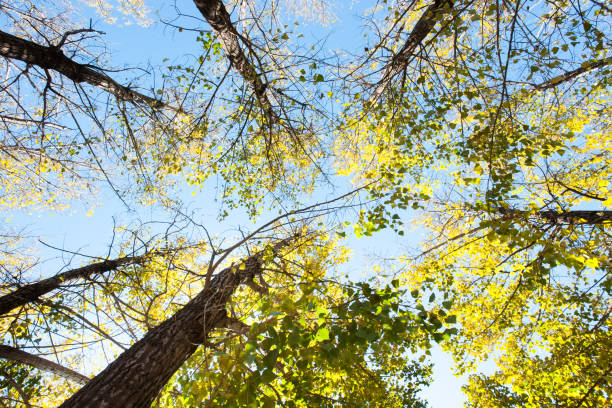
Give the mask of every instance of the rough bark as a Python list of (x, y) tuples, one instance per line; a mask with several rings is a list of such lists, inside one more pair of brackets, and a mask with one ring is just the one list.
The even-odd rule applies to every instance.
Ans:
[(40, 299), (40, 297), (58, 288), (63, 284), (81, 278), (85, 278), (95, 274), (107, 272), (115, 269), (123, 265), (140, 263), (144, 260), (144, 256), (137, 256), (135, 257), (124, 257), (112, 260), (107, 260), (64, 272), (38, 282), (23, 286), (16, 290), (0, 297), (0, 316), (8, 313), (16, 308)]
[(7, 58), (21, 61), (44, 69), (58, 72), (76, 83), (87, 83), (102, 89), (110, 93), (120, 100), (132, 103), (146, 105), (155, 109), (168, 108), (176, 111), (177, 109), (167, 105), (156, 99), (138, 92), (128, 87), (121, 85), (104, 73), (88, 65), (80, 64), (65, 56), (60, 48), (43, 46), (0, 30), (0, 55)]
[(89, 378), (73, 370), (51, 361), (7, 345), (0, 345), (0, 358), (1, 358), (17, 362), (31, 366), (43, 371), (48, 371), (74, 382), (84, 385), (89, 381)]
[(377, 86), (372, 96), (373, 101), (379, 99), (389, 86), (394, 77), (403, 71), (408, 65), (416, 49), (433, 29), (436, 23), (441, 20), (444, 16), (452, 12), (454, 0), (436, 0), (424, 12), (413, 28), (406, 41), (398, 53), (392, 57), (389, 63), (385, 66), (382, 77)]
[(605, 222), (612, 222), (612, 211), (582, 211), (578, 210), (574, 211), (558, 212), (550, 210), (546, 211), (541, 211), (539, 214), (542, 218), (556, 224), (568, 224), (572, 223), (581, 224), (601, 224)]
[[(175, 372), (200, 345), (206, 342), (210, 332), (216, 327), (225, 327), (227, 320), (226, 305), (238, 286), (251, 280), (262, 272), (261, 265), (263, 252), (248, 257), (244, 262), (244, 268), (229, 267), (214, 276), (201, 292), (174, 315), (148, 332), (144, 337), (121, 355), (85, 386), (62, 404), (59, 408), (97, 407), (148, 408), (162, 388)], [(290, 238), (275, 245), (275, 251), (290, 243)]]
[(230, 15), (221, 0), (194, 0), (195, 4), (202, 15), (210, 25), (214, 32), (232, 66), (243, 78), (252, 90), (269, 120), (273, 122), (277, 121), (278, 117), (273, 109), (267, 93), (267, 83), (265, 83), (245, 54), (239, 42), (239, 34), (231, 21)]

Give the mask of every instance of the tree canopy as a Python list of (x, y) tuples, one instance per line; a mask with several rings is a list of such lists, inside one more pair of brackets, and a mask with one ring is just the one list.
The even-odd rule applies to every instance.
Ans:
[[(612, 4), (606, 1), (381, 0), (369, 4), (315, 0), (197, 0), (165, 4), (136, 0), (70, 2), (0, 1), (0, 210), (7, 221), (0, 230), (0, 385), (0, 406), (15, 407), (226, 407), (427, 407), (422, 391), (433, 381), (431, 350), (435, 343), (453, 357), (455, 374), (465, 376), (466, 407), (603, 407), (612, 395), (612, 235), (612, 123), (611, 118)], [(87, 241), (69, 247), (42, 230), (46, 213), (62, 219), (65, 234), (87, 231)], [(173, 45), (147, 62), (138, 51), (160, 26)], [(74, 220), (81, 209), (108, 214), (102, 225)], [(134, 60), (117, 61), (114, 32), (128, 45)], [(364, 244), (382, 253), (366, 266), (360, 262)], [(143, 37), (119, 35), (136, 23)]]

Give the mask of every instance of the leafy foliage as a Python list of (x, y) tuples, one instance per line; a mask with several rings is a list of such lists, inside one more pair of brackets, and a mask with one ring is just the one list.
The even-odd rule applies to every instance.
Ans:
[[(72, 7), (58, 3), (42, 9), (36, 1), (0, 4), (2, 25), (9, 26), (0, 34), (3, 76), (0, 103), (0, 210), (9, 218), (19, 210), (60, 211), (82, 202), (95, 207), (97, 191), (108, 192), (130, 211), (125, 225), (115, 226), (109, 252), (94, 261), (138, 255), (140, 261), (72, 280), (1, 317), (2, 341), (43, 354), (51, 350), (59, 363), (98, 372), (78, 362), (91, 355), (103, 366), (184, 307), (224, 271), (245, 271), (246, 260), (261, 252), (258, 275), (240, 285), (224, 308), (228, 319), (204, 335), (205, 341), (181, 366), (157, 397), (154, 406), (425, 407), (418, 390), (431, 383), (430, 348), (435, 341), (454, 357), (456, 373), (470, 375), (464, 390), (470, 407), (605, 406), (612, 392), (610, 237), (612, 221), (612, 151), (610, 119), (610, 5), (601, 1), (496, 2), (488, 0), (382, 1), (364, 11), (363, 44), (358, 50), (329, 51), (316, 40), (336, 18), (333, 4), (324, 2), (195, 1), (187, 13), (177, 9), (169, 25), (193, 46), (179, 61), (159, 61), (155, 72), (127, 80), (106, 60), (100, 31), (71, 22)], [(17, 363), (1, 362), (2, 403), (48, 405), (73, 393), (73, 386)], [(359, 239), (375, 239), (384, 230), (406, 240), (411, 225), (419, 225), (424, 238), (418, 249), (374, 266), (371, 280), (356, 280), (348, 249)], [(37, 257), (19, 243), (22, 232), (2, 231), (2, 296), (36, 279)], [(97, 12), (110, 22), (147, 24), (152, 17), (143, 1), (95, 2)], [(253, 230), (243, 222), (235, 235), (211, 229), (211, 210), (219, 221), (247, 219), (264, 225)], [(210, 212), (191, 210), (184, 191), (203, 190)], [(138, 222), (135, 213), (145, 207), (168, 218), (160, 222)], [(50, 63), (48, 53), (72, 67), (72, 71)], [(164, 84), (149, 92), (156, 77)], [(285, 252), (275, 249), (279, 242), (289, 245)], [(193, 12), (203, 17), (194, 27)]]

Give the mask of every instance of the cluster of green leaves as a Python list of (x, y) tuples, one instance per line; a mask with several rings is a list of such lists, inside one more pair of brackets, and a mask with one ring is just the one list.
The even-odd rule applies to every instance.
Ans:
[[(23, 401), (24, 397), (28, 400), (36, 396), (41, 386), (41, 376), (33, 370), (29, 369), (18, 363), (7, 361), (0, 361), (0, 389), (4, 390), (2, 397), (14, 406), (18, 406), (18, 401)], [(19, 389), (16, 389), (15, 384), (18, 384)]]
[[(406, 217), (418, 211), (431, 239), (389, 286), (337, 283), (330, 272), (341, 262), (332, 241), (307, 242), (292, 257), (267, 257), (264, 276), (269, 295), (241, 288), (227, 307), (230, 314), (251, 326), (247, 334), (218, 329), (178, 372), (156, 401), (157, 406), (424, 406), (416, 392), (430, 381), (430, 367), (423, 362), (435, 340), (454, 355), (459, 373), (477, 373), (479, 364), (492, 358), (498, 366), (493, 375), (473, 374), (465, 388), (471, 405), (517, 407), (603, 405), (611, 395), (609, 322), (612, 282), (610, 275), (610, 223), (553, 217), (577, 209), (611, 209), (612, 153), (610, 111), (609, 7), (600, 2), (556, 0), (539, 2), (449, 1), (432, 16), (436, 24), (411, 55), (398, 58), (430, 2), (382, 2), (367, 14), (385, 32), (374, 49), (358, 61), (341, 58), (344, 68), (331, 67), (310, 43), (304, 48), (297, 27), (281, 23), (278, 3), (241, 12), (239, 42), (267, 89), (257, 95), (249, 78), (237, 74), (215, 34), (199, 31), (196, 40), (202, 52), (191, 60), (166, 67), (164, 77), (180, 110), (171, 113), (94, 100), (79, 104), (82, 89), (59, 77), (62, 93), (47, 93), (48, 81), (44, 71), (32, 66), (29, 78), (7, 66), (8, 77), (19, 94), (31, 94), (14, 113), (31, 113), (29, 123), (5, 124), (6, 136), (0, 140), (0, 207), (60, 207), (104, 179), (123, 200), (132, 192), (140, 202), (168, 207), (179, 201), (172, 187), (203, 186), (212, 177), (222, 181), (219, 195), (230, 209), (243, 208), (251, 218), (280, 203), (294, 207), (322, 186), (320, 175), (338, 181), (349, 175), (353, 187), (363, 187), (368, 203), (355, 219), (342, 219), (361, 238), (388, 227), (403, 236)], [(173, 313), (203, 288), (208, 248), (179, 241), (175, 253), (154, 258), (37, 305), (27, 305), (17, 318), (2, 319), (4, 338), (19, 346), (62, 336), (64, 349), (74, 342), (111, 342), (122, 348)], [(379, 79), (380, 69), (396, 63), (406, 64), (378, 99), (364, 97)], [(41, 385), (4, 364), (30, 396)], [(64, 20), (44, 32), (52, 41), (63, 32)], [(39, 24), (37, 11), (22, 12), (33, 27)], [(66, 48), (76, 52), (90, 44), (85, 39)], [(139, 1), (119, 2), (135, 12)], [(17, 263), (3, 262), (4, 270), (18, 270)], [(81, 317), (96, 315), (96, 324)], [(40, 127), (43, 121), (61, 126)]]
[[(429, 313), (422, 310), (419, 317), (402, 304), (405, 295), (403, 291), (389, 286), (378, 290), (365, 283), (350, 288), (322, 282), (302, 285), (299, 299), (272, 297), (263, 298), (256, 313), (262, 316), (260, 323), (254, 323), (245, 337), (223, 340), (223, 345), (207, 357), (202, 351), (192, 358), (169, 386), (177, 393), (166, 392), (159, 406), (190, 406), (202, 403), (209, 406), (253, 406), (326, 407), (357, 406), (388, 407), (424, 407), (425, 403), (418, 398), (418, 391), (430, 381), (431, 368), (423, 362), (432, 331), (439, 336), (439, 340), (446, 339), (453, 329), (437, 332), (443, 326)], [(421, 361), (410, 361), (418, 353), (422, 353)], [(428, 316), (432, 324), (426, 323)]]

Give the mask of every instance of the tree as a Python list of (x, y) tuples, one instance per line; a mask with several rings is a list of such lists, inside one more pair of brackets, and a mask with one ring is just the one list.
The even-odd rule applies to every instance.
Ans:
[[(609, 114), (609, 58), (605, 50), (606, 32), (599, 24), (610, 11), (596, 2), (584, 7), (569, 3), (548, 2), (540, 8), (518, 2), (503, 5), (485, 3), (464, 8), (455, 5), (452, 19), (445, 10), (438, 13), (440, 29), (413, 59), (402, 58), (405, 77), (389, 92), (386, 105), (368, 103), (347, 118), (348, 136), (340, 142), (340, 151), (347, 151), (347, 138), (363, 146), (356, 158), (345, 159), (344, 171), (353, 172), (367, 166), (366, 178), (383, 181), (387, 189), (372, 188), (372, 195), (388, 201), (363, 214), (357, 231), (369, 234), (378, 229), (402, 224), (393, 208), (424, 208), (424, 225), (431, 230), (431, 243), (408, 262), (406, 277), (416, 289), (428, 288), (449, 294), (460, 326), (459, 336), (446, 345), (454, 354), (459, 372), (476, 371), (479, 363), (491, 358), (497, 362), (498, 373), (474, 376), (466, 389), (472, 406), (578, 406), (601, 405), (609, 397), (608, 320), (609, 296), (609, 179), (609, 122), (600, 118)], [(405, 16), (397, 15), (389, 19), (399, 27)], [(366, 111), (370, 120), (354, 121), (354, 116), (364, 117)], [(409, 33), (406, 45), (415, 37)]]
[[(94, 404), (102, 406), (118, 405), (149, 407), (162, 387), (196, 349), (198, 345), (206, 342), (213, 328), (229, 326), (226, 305), (239, 284), (252, 280), (261, 274), (263, 269), (262, 260), (265, 253), (261, 252), (246, 259), (241, 266), (227, 268), (214, 276), (200, 293), (170, 318), (147, 333), (144, 338), (131, 347), (109, 366), (61, 406), (67, 407)], [(272, 248), (272, 256), (288, 243), (281, 241)]]
[[(3, 342), (14, 358), (1, 366), (6, 404), (34, 405), (67, 398), (62, 406), (424, 406), (417, 391), (431, 380), (426, 357), (434, 340), (454, 356), (458, 372), (471, 374), (465, 389), (469, 406), (600, 406), (610, 398), (610, 212), (610, 7), (602, 2), (553, 0), (542, 3), (475, 1), (382, 1), (364, 12), (366, 37), (358, 53), (326, 51), (297, 23), (317, 25), (292, 14), (297, 8), (282, 2), (196, 0), (167, 23), (199, 46), (179, 62), (163, 63), (136, 79), (132, 71), (119, 71), (102, 57), (102, 31), (70, 21), (71, 10), (25, 0), (0, 8), (9, 26), (0, 30), (0, 54), (5, 72), (0, 101), (2, 210), (10, 215), (16, 206), (44, 211), (91, 199), (89, 192), (109, 190), (130, 212), (129, 221), (115, 228), (108, 251), (82, 266), (70, 265), (38, 281), (27, 273), (40, 263), (26, 248), (27, 235), (3, 230), (3, 283), (0, 307)], [(427, 237), (414, 252), (394, 256), (394, 266), (377, 265), (369, 281), (356, 282), (340, 273), (352, 240), (349, 225), (357, 238), (372, 236), (387, 228), (404, 237), (407, 225), (419, 222)], [(199, 213), (182, 204), (186, 185), (207, 189), (216, 177), (220, 220), (242, 213), (254, 221), (273, 218), (253, 231), (242, 225), (228, 247)], [(24, 350), (51, 351), (59, 367), (73, 370), (76, 344), (84, 351), (79, 356), (107, 353), (112, 362), (77, 391), (42, 371), (52, 367)], [(138, 222), (134, 215), (143, 204), (152, 206), (169, 219)], [(121, 11), (143, 21), (144, 2), (119, 1)], [(99, 11), (111, 21), (114, 2), (98, 2)], [(303, 0), (301, 8), (328, 10), (324, 2)], [(495, 360), (496, 372), (479, 373), (480, 363)], [(153, 87), (156, 71), (164, 86)]]

